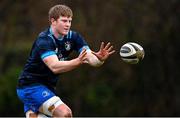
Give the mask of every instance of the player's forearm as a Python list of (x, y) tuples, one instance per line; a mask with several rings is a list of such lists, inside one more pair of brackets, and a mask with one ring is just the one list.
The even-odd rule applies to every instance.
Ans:
[(79, 59), (77, 58), (74, 59), (69, 61), (58, 61), (51, 65), (51, 69), (53, 72), (53, 73), (57, 74), (69, 71), (74, 69), (80, 65), (81, 65), (81, 63)]

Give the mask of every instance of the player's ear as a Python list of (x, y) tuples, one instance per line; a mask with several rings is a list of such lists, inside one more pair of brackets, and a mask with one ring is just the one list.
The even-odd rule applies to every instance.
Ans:
[(56, 22), (57, 21), (53, 18), (51, 18), (50, 21), (53, 26)]

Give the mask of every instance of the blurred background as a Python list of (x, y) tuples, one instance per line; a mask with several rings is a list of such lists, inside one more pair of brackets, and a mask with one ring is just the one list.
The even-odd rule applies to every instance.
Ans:
[[(60, 97), (72, 110), (74, 116), (180, 116), (180, 64), (179, 60), (180, 50), (180, 1), (178, 0), (91, 0), (88, 1), (82, 0), (1, 0), (0, 5), (0, 116), (24, 116), (23, 109), (23, 105), (17, 97), (16, 92), (16, 85), (18, 76), (22, 70), (30, 51), (32, 43), (40, 32), (49, 26), (48, 21), (48, 12), (50, 7), (57, 4), (65, 4), (72, 8), (74, 15), (72, 25), (72, 30), (75, 30), (82, 34), (91, 48), (98, 51), (101, 41), (107, 42), (110, 41), (114, 46), (116, 53), (111, 56), (101, 68), (94, 68), (87, 65), (83, 65), (75, 70), (60, 75), (60, 79), (57, 86), (57, 90)], [(145, 53), (145, 59), (136, 65), (131, 65), (122, 61), (119, 55), (119, 50), (122, 45), (130, 41), (135, 42), (143, 46)]]

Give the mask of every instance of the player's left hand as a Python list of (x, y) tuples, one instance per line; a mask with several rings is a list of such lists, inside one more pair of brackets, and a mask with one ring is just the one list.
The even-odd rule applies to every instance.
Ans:
[(105, 46), (104, 42), (102, 42), (100, 48), (101, 49), (97, 52), (93, 52), (92, 50), (92, 53), (101, 61), (105, 61), (109, 56), (115, 52), (115, 50), (113, 50), (113, 47), (110, 43), (109, 41)]

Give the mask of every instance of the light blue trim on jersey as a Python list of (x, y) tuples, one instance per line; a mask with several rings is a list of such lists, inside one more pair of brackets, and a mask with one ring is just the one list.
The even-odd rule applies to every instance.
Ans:
[(46, 52), (41, 55), (41, 59), (45, 59), (44, 58), (49, 56), (52, 55), (56, 55), (56, 52), (54, 51), (48, 51)]
[(72, 38), (72, 31), (70, 30), (67, 35), (67, 38)]
[(54, 40), (52, 29), (50, 26), (49, 30), (50, 34), (47, 35), (50, 37), (51, 37), (55, 45), (56, 45), (55, 38)]
[[(47, 36), (49, 36), (54, 39), (52, 35), (54, 35), (52, 31), (52, 28), (50, 26), (49, 30), (50, 34)], [(59, 35), (58, 40), (62, 41), (64, 39), (62, 38), (64, 37), (60, 36)]]
[(91, 51), (89, 47), (90, 46), (82, 46), (84, 47), (80, 48), (78, 52), (79, 52), (80, 54), (85, 47), (86, 51)]
[(49, 30), (51, 35), (53, 35), (52, 28), (50, 26)]
[(72, 31), (70, 31), (70, 38), (72, 38)]

